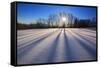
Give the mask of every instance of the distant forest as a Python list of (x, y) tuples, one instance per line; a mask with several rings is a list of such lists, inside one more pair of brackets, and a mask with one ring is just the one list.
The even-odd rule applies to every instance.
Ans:
[[(75, 23), (73, 24), (63, 24), (63, 26), (59, 26), (58, 24), (54, 25), (49, 23), (50, 22), (46, 23), (45, 23), (41, 21), (40, 21), (36, 23), (27, 24), (19, 23), (18, 21), (17, 25), (17, 29), (29, 29), (42, 28), (81, 28), (92, 27), (96, 27), (96, 21), (86, 20), (81, 20), (75, 19)], [(66, 25), (67, 25), (67, 26), (66, 27)]]

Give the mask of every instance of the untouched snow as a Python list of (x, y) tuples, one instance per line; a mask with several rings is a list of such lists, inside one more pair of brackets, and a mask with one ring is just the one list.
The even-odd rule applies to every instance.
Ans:
[(79, 28), (69, 28), (63, 29), (59, 28), (61, 29), (39, 29), (23, 30), (18, 30), (17, 35), (17, 63), (20, 64), (31, 64), (44, 63), (48, 63), (63, 62), (80, 61), (96, 60), (96, 31), (88, 28), (88, 29), (83, 28), (77, 29)]

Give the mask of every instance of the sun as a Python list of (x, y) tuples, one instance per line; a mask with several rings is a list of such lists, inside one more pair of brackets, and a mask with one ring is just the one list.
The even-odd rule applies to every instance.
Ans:
[(62, 17), (62, 21), (65, 22), (66, 21), (66, 17)]
[(62, 27), (62, 26), (66, 26), (67, 19), (68, 18), (64, 16), (60, 18), (60, 21), (59, 26)]

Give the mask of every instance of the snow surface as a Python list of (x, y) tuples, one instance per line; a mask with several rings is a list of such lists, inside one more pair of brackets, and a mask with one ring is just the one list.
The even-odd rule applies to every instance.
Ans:
[(96, 31), (92, 29), (86, 28), (88, 29), (84, 28), (68, 28), (64, 29), (60, 28), (59, 29), (55, 28), (56, 29), (38, 29), (22, 30), (18, 30), (17, 33), (17, 63), (20, 64), (30, 64), (47, 63), (63, 62), (80, 61), (85, 61), (92, 60), (96, 60)]

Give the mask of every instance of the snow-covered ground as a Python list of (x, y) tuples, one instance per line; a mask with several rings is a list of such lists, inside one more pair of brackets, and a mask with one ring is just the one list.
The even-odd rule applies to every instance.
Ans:
[(58, 29), (56, 28), (54, 29), (39, 29), (23, 30), (18, 30), (17, 35), (17, 63), (20, 64), (31, 64), (44, 63), (48, 63), (63, 62), (80, 61), (95, 60), (96, 58), (96, 31), (91, 29), (79, 28), (72, 28), (60, 29), (62, 28)]

